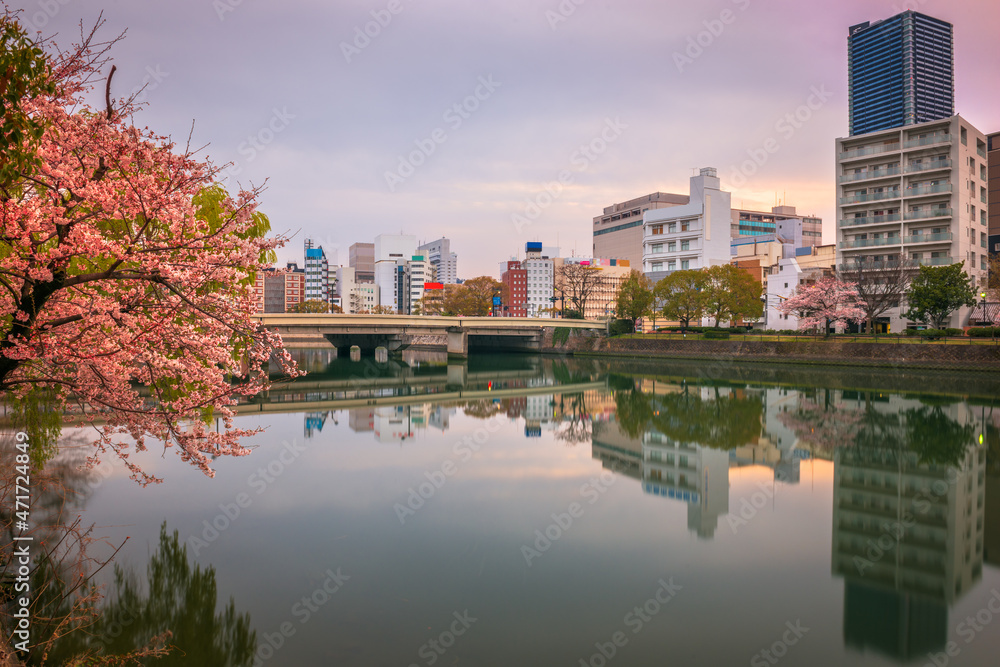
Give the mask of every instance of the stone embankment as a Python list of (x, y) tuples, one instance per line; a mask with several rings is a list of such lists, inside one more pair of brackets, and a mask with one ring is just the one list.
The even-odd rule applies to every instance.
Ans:
[(748, 362), (814, 364), (845, 366), (940, 368), (986, 371), (1000, 371), (1000, 346), (920, 343), (858, 342), (843, 339), (783, 341), (736, 336), (729, 340), (668, 339), (651, 337), (619, 338), (605, 338), (590, 332), (570, 332), (569, 336), (553, 335), (553, 330), (547, 330), (542, 346), (542, 353), (549, 354), (633, 358), (654, 357), (661, 358), (727, 360)]

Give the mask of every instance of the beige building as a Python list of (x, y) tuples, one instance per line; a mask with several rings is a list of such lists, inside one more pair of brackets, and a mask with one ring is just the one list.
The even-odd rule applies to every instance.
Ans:
[(561, 273), (561, 267), (568, 264), (588, 266), (600, 272), (602, 279), (598, 287), (587, 295), (586, 308), (583, 314), (585, 319), (605, 319), (614, 315), (615, 307), (619, 288), (631, 272), (633, 268), (628, 260), (585, 258), (554, 258), (554, 289), (557, 301), (556, 308), (563, 309), (559, 299), (564, 299), (566, 309), (574, 308), (570, 300), (573, 290), (566, 282)]
[[(918, 265), (940, 266), (961, 262), (967, 274), (979, 285), (987, 271), (988, 236), (986, 136), (958, 114), (950, 118), (844, 138), (836, 139), (838, 187), (838, 270), (846, 270), (868, 261), (906, 261)], [(914, 324), (902, 317), (907, 307), (904, 303), (888, 312), (892, 331), (898, 331)], [(959, 327), (968, 323), (970, 308), (964, 308), (952, 315), (948, 327)]]
[(613, 257), (627, 260), (637, 268), (642, 266), (643, 238), (643, 213), (652, 210), (688, 204), (690, 199), (688, 195), (680, 195), (657, 192), (604, 208), (602, 215), (593, 218), (593, 256), (598, 257)]
[(735, 240), (777, 234), (791, 238), (790, 234), (783, 234), (782, 222), (801, 220), (802, 224), (802, 234), (801, 245), (805, 247), (822, 244), (822, 219), (814, 216), (804, 216), (798, 215), (794, 206), (781, 205), (773, 207), (770, 213), (744, 209), (731, 209), (731, 237)]

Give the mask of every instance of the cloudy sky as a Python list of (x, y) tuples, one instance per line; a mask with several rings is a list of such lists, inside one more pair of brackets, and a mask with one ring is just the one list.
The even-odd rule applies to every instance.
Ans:
[[(693, 168), (716, 166), (736, 205), (771, 207), (777, 198), (824, 219), (826, 243), (834, 240), (834, 138), (847, 134), (847, 26), (915, 9), (955, 24), (957, 111), (985, 133), (1000, 130), (1000, 7), (995, 0), (709, 0), (325, 0), (14, 0), (24, 22), (65, 44), (104, 12), (103, 37), (127, 30), (126, 39), (115, 48), (114, 95), (123, 96), (145, 84), (146, 107), (135, 122), (183, 140), (195, 121), (194, 141), (215, 164), (231, 163), (228, 185), (268, 182), (261, 204), (275, 231), (293, 236), (279, 259), (301, 260), (303, 238), (313, 237), (346, 265), (349, 245), (386, 232), (415, 234), (420, 241), (448, 236), (459, 255), (459, 277), (499, 273), (499, 263), (534, 239), (580, 255), (590, 254), (592, 218), (610, 204), (657, 191), (686, 193)], [(781, 149), (762, 160), (761, 147), (771, 138)]]

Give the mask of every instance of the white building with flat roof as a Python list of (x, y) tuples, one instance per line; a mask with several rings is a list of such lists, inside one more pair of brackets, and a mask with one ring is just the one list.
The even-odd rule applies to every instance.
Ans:
[(701, 269), (716, 265), (729, 264), (731, 259), (731, 194), (722, 190), (716, 168), (702, 168), (699, 174), (690, 179), (690, 203), (647, 211), (643, 216), (643, 242), (642, 271), (655, 282), (671, 271), (687, 269)]

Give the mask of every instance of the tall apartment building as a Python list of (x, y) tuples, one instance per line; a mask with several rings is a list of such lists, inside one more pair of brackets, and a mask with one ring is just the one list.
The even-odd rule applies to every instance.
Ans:
[(850, 28), (848, 40), (849, 82), (849, 131), (851, 136), (948, 118), (954, 115), (953, 30), (951, 24), (914, 11), (906, 11), (884, 20), (861, 23)]
[(642, 260), (643, 229), (643, 214), (648, 211), (688, 204), (690, 196), (657, 192), (648, 195), (612, 205), (603, 209), (603, 214), (593, 218), (593, 257), (614, 257), (628, 260), (635, 266), (640, 265)]
[(699, 174), (690, 178), (690, 203), (646, 212), (643, 217), (642, 271), (655, 282), (671, 271), (685, 269), (699, 269), (730, 262), (731, 253), (730, 249), (732, 214), (730, 193), (721, 190), (721, 183), (715, 168), (702, 168)]
[[(1000, 133), (994, 133), (987, 137), (987, 156), (988, 165), (987, 169), (988, 181), (987, 189), (988, 211), (988, 249), (991, 255), (1000, 254)], [(1000, 280), (993, 281), (991, 276), (991, 287), (1000, 287)]]
[(380, 305), (390, 308), (397, 313), (404, 313), (409, 299), (408, 287), (405, 278), (406, 264), (416, 253), (416, 236), (399, 234), (399, 235), (382, 234), (375, 237), (374, 250), (374, 281), (379, 287)]
[(403, 290), (406, 295), (406, 301), (400, 312), (408, 314), (413, 314), (419, 310), (419, 304), (425, 293), (425, 283), (435, 282), (435, 269), (424, 255), (414, 255), (406, 262), (402, 273), (405, 283)]
[(356, 282), (361, 283), (374, 282), (375, 248), (375, 243), (355, 243), (350, 246), (349, 251), (349, 266), (355, 269), (355, 278)]
[[(866, 261), (905, 261), (913, 264), (938, 266), (961, 262), (978, 287), (986, 273), (988, 247), (986, 137), (958, 114), (950, 118), (836, 139), (836, 172), (838, 176), (838, 269), (842, 271), (863, 266)], [(911, 324), (902, 317), (905, 303), (887, 312), (892, 332)], [(965, 307), (952, 316), (949, 327), (959, 327), (967, 323), (970, 310)]]
[(315, 244), (313, 240), (307, 238), (304, 242), (305, 266), (305, 300), (317, 300), (326, 303), (330, 302), (329, 264), (328, 259), (322, 247)]
[(434, 269), (438, 282), (445, 284), (457, 284), (457, 253), (451, 251), (449, 238), (443, 238), (417, 246), (417, 252), (426, 257), (430, 265)]

